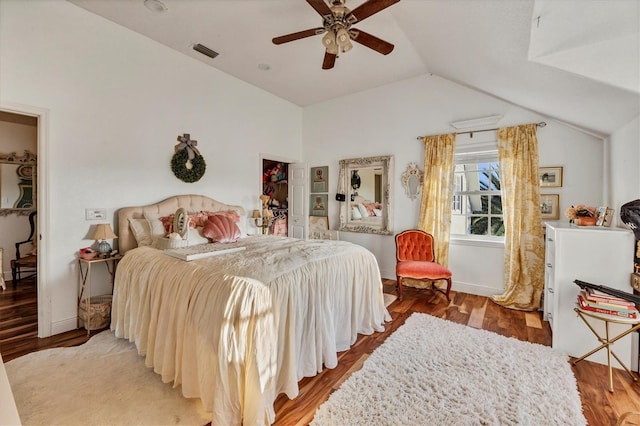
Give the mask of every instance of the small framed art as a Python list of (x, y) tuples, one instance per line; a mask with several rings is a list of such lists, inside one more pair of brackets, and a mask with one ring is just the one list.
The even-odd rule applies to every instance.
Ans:
[(309, 221), (309, 234), (310, 238), (317, 239), (328, 239), (329, 234), (329, 230), (328, 217), (324, 216), (325, 217), (315, 216), (310, 216)]
[(323, 166), (321, 167), (312, 167), (310, 171), (310, 177), (311, 181), (310, 184), (311, 189), (311, 193), (328, 193), (328, 166)]
[(543, 167), (539, 169), (539, 177), (540, 187), (563, 187), (563, 167)]
[(559, 219), (559, 194), (540, 194), (540, 206), (542, 219), (551, 220), (555, 220)]
[(328, 194), (310, 194), (310, 216), (328, 216), (328, 211), (327, 213), (328, 205)]
[(609, 208), (604, 206), (599, 206), (596, 211), (596, 226), (610, 227), (613, 217), (614, 209)]

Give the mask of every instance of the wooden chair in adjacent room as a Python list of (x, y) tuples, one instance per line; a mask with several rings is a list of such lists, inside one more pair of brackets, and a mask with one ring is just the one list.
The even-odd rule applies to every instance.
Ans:
[[(400, 233), (395, 236), (396, 248), (396, 272), (397, 280), (398, 298), (402, 300), (403, 279), (408, 278), (418, 280), (426, 280), (432, 282), (432, 288), (444, 294), (448, 301), (451, 287), (451, 280), (452, 274), (450, 270), (441, 265), (436, 262), (434, 254), (434, 243), (432, 235), (421, 230), (407, 230)], [(435, 285), (435, 281), (446, 281), (446, 291)]]
[(37, 212), (34, 211), (29, 214), (30, 231), (29, 236), (26, 240), (15, 243), (16, 252), (16, 256), (14, 260), (11, 260), (11, 265), (13, 285), (15, 288), (20, 280), (31, 278), (37, 276), (37, 241), (34, 241), (35, 233), (35, 220)]

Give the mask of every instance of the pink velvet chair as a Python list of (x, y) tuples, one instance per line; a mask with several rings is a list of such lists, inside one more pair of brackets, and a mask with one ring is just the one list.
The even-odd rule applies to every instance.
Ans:
[[(399, 299), (402, 300), (402, 282), (403, 278), (407, 278), (432, 281), (432, 288), (444, 294), (448, 301), (451, 287), (451, 279), (452, 275), (451, 271), (436, 262), (434, 258), (433, 238), (431, 234), (420, 230), (407, 230), (400, 233), (395, 236), (396, 248), (396, 270), (398, 294)], [(437, 287), (434, 282), (444, 279), (447, 283), (446, 291)]]

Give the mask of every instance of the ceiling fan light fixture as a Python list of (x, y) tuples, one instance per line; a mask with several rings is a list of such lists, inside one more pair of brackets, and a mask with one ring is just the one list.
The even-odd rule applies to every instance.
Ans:
[(352, 49), (353, 45), (352, 45), (348, 31), (343, 28), (339, 28), (336, 33), (336, 42), (339, 48), (342, 52), (346, 52)]
[(336, 42), (336, 35), (334, 31), (333, 30), (329, 30), (322, 38), (322, 42), (327, 51), (327, 52), (335, 54), (338, 52), (338, 46)]

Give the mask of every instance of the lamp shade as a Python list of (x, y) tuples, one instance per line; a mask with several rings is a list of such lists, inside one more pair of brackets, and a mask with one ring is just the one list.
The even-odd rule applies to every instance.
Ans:
[(252, 218), (256, 219), (261, 217), (260, 212), (260, 211), (256, 209), (257, 210), (253, 210), (252, 214)]
[(98, 240), (113, 239), (117, 237), (111, 228), (110, 224), (97, 224), (95, 228), (94, 232), (91, 239)]

